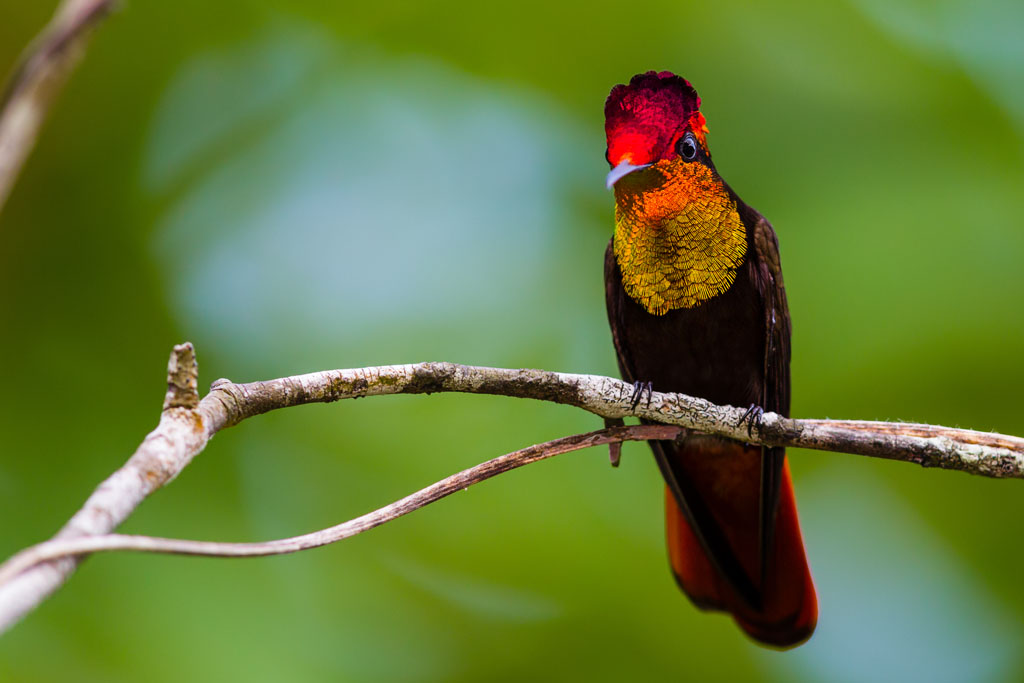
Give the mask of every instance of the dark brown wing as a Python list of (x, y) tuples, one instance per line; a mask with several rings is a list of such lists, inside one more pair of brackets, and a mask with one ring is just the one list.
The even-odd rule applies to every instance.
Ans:
[(606, 293), (606, 306), (613, 343), (616, 353), (616, 358), (622, 379), (629, 384), (637, 381), (632, 365), (629, 361), (632, 355), (628, 346), (620, 312), (623, 292), (618, 267), (615, 260), (613, 244), (615, 240), (609, 240), (605, 255), (604, 274)]
[[(768, 221), (751, 209), (754, 218), (753, 243), (756, 260), (751, 264), (755, 267), (754, 280), (763, 300), (765, 320), (765, 348), (763, 394), (761, 406), (767, 411), (789, 416), (790, 398), (791, 323), (784, 286), (776, 234)], [(773, 546), (775, 525), (785, 454), (784, 448), (764, 448), (762, 462), (761, 503), (760, 523), (762, 572), (768, 567), (767, 554)]]

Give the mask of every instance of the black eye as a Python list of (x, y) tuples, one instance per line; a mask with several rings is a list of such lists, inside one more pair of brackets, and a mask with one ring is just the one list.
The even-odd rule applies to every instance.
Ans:
[(677, 142), (676, 149), (681, 158), (687, 161), (691, 161), (696, 158), (698, 149), (697, 144), (691, 133), (688, 133)]

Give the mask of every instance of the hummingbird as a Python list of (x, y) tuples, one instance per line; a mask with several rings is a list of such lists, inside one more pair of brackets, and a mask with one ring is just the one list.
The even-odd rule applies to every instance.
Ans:
[[(670, 72), (649, 71), (613, 87), (605, 103), (607, 186), (615, 196), (615, 227), (604, 261), (607, 311), (621, 376), (636, 387), (635, 402), (645, 389), (689, 394), (720, 404), (746, 407), (751, 431), (765, 410), (789, 416), (791, 326), (776, 236), (770, 222), (743, 201), (719, 175), (707, 145), (708, 130), (697, 93), (689, 81)], [(698, 609), (728, 612), (744, 632), (759, 643), (779, 648), (794, 647), (811, 637), (817, 621), (817, 598), (806, 558), (784, 449), (749, 444), (690, 431), (674, 441), (649, 442), (666, 485), (666, 528), (669, 562), (677, 583)]]

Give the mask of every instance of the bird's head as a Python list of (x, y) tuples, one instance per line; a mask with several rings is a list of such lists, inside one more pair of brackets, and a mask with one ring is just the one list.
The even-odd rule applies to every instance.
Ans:
[[(637, 181), (653, 186), (680, 165), (695, 161), (711, 162), (706, 142), (707, 129), (704, 117), (699, 111), (700, 99), (692, 85), (686, 80), (670, 72), (650, 71), (633, 77), (628, 84), (614, 85), (605, 103), (607, 159), (612, 168), (607, 177), (607, 185), (610, 189), (629, 176), (631, 184)], [(637, 173), (653, 167), (661, 173)]]

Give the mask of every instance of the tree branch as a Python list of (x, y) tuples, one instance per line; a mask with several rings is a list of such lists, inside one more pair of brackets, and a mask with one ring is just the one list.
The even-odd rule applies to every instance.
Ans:
[(537, 399), (579, 407), (601, 417), (614, 419), (632, 416), (760, 445), (807, 448), (898, 460), (997, 478), (1024, 478), (1024, 438), (930, 425), (859, 421), (792, 419), (767, 411), (753, 432), (739, 423), (746, 409), (715, 404), (681, 394), (654, 392), (634, 410), (631, 406), (633, 386), (609, 377), (520, 369), (514, 370), (441, 363), (422, 363), (359, 369), (326, 371), (267, 381), (236, 385), (224, 379), (215, 383), (210, 396), (221, 395), (229, 424), (275, 408), (375, 395), (456, 392), (497, 395)]
[[(738, 426), (745, 410), (679, 394), (656, 392), (632, 409), (633, 385), (602, 376), (431, 363), (326, 371), (246, 384), (217, 380), (207, 395), (199, 401), (194, 350), (188, 343), (174, 347), (168, 369), (168, 389), (160, 422), (122, 468), (101, 484), (81, 509), (51, 541), (22, 552), (0, 569), (0, 633), (61, 586), (87, 552), (120, 549), (240, 556), (296, 551), (344, 538), (387, 521), (472, 483), (545, 457), (601, 443), (617, 443), (628, 439), (672, 438), (682, 428), (763, 445), (810, 448), (886, 458), (993, 477), (1024, 478), (1024, 438), (927, 425), (833, 420), (795, 420), (767, 412), (752, 430)], [(449, 478), (385, 508), (327, 530), (266, 544), (223, 544), (109, 535), (148, 494), (172, 480), (218, 431), (253, 416), (279, 408), (375, 395), (432, 393), (460, 392), (536, 399), (575, 406), (612, 421), (629, 415), (671, 426), (671, 431), (654, 431), (657, 427), (616, 427), (543, 444), (509, 454)]]
[(25, 51), (0, 100), (0, 211), (3, 206), (34, 144), (40, 127), (57, 92), (83, 54), (91, 28), (113, 8), (114, 0), (64, 0), (48, 25)]
[(266, 542), (246, 543), (227, 543), (116, 534), (83, 537), (67, 540), (54, 539), (31, 547), (17, 554), (0, 566), (0, 585), (34, 565), (59, 558), (103, 551), (130, 551), (222, 557), (256, 557), (285, 554), (324, 546), (359, 534), (410, 513), (459, 491), (508, 471), (561, 454), (601, 445), (620, 444), (624, 441), (673, 440), (684, 432), (684, 428), (667, 425), (638, 425), (613, 427), (591, 432), (565, 437), (503, 455), (457, 473), (386, 506), (335, 526), (294, 537)]

